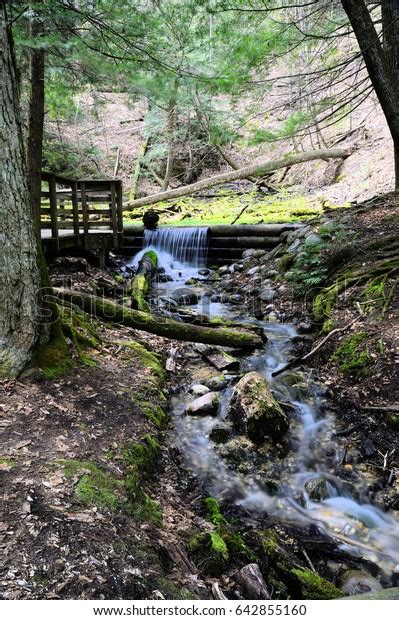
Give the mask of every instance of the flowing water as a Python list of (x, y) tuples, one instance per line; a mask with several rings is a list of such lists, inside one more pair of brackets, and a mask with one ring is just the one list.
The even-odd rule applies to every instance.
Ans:
[[(365, 557), (375, 563), (388, 573), (396, 572), (399, 561), (399, 524), (397, 513), (386, 513), (367, 502), (366, 489), (372, 481), (368, 472), (355, 464), (348, 468), (341, 464), (344, 441), (335, 435), (336, 421), (327, 396), (327, 390), (318, 382), (312, 369), (299, 372), (288, 371), (273, 378), (272, 373), (283, 366), (289, 358), (293, 338), (297, 335), (295, 327), (290, 324), (256, 321), (264, 330), (268, 338), (263, 348), (240, 360), (242, 371), (258, 370), (266, 376), (276, 399), (289, 404), (290, 428), (288, 435), (289, 450), (276, 460), (276, 447), (271, 445), (255, 450), (244, 437), (244, 453), (249, 460), (237, 468), (228, 461), (222, 447), (218, 446), (209, 436), (217, 425), (228, 423), (228, 404), (233, 388), (231, 384), (221, 392), (221, 405), (217, 417), (197, 417), (184, 415), (185, 406), (195, 398), (184, 389), (172, 400), (173, 440), (180, 450), (187, 465), (206, 487), (208, 493), (222, 500), (237, 504), (258, 516), (267, 513), (287, 521), (304, 524), (313, 522), (336, 538), (348, 552)], [(180, 243), (193, 243), (193, 236), (185, 229), (177, 229), (175, 241), (171, 229), (162, 229), (147, 234), (145, 242), (158, 252), (161, 266), (176, 277), (168, 285), (168, 293), (196, 273), (203, 259), (202, 246), (192, 253), (184, 250)], [(205, 303), (196, 307), (203, 313), (248, 321), (244, 308), (221, 303), (211, 304), (204, 284)], [(323, 499), (310, 498), (308, 482), (323, 480)], [(275, 477), (275, 492), (270, 493), (270, 476)], [(207, 233), (194, 229), (198, 239), (204, 239)], [(241, 442), (243, 438), (237, 437), (231, 441)]]

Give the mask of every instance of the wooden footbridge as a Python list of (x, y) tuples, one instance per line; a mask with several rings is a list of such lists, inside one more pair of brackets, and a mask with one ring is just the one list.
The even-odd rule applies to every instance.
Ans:
[(117, 179), (73, 179), (60, 175), (47, 172), (42, 172), (42, 178), (43, 184), (40, 217), (41, 236), (45, 255), (53, 255), (65, 250), (97, 250), (103, 255), (110, 250), (117, 251), (123, 244), (122, 189), (122, 182)]
[[(41, 235), (45, 256), (53, 256), (61, 252), (90, 251), (94, 250), (98, 252), (101, 264), (105, 261), (107, 253), (111, 250), (119, 255), (132, 256), (143, 248), (143, 225), (123, 225), (122, 182), (118, 179), (73, 179), (60, 175), (47, 172), (42, 172), (43, 185), (40, 218)], [(278, 245), (285, 235), (297, 226), (291, 224), (257, 225), (218, 225), (208, 227), (208, 261), (210, 265), (217, 265), (233, 263), (239, 259), (246, 248), (271, 249)]]

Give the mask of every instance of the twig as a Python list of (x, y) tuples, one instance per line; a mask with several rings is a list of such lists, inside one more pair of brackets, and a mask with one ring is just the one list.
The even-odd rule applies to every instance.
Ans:
[(352, 322), (341, 328), (337, 328), (333, 330), (313, 349), (309, 353), (302, 357), (295, 358), (289, 362), (284, 366), (278, 370), (272, 373), (273, 377), (277, 376), (281, 374), (290, 368), (308, 360), (310, 358), (318, 351), (323, 347), (326, 342), (330, 340), (333, 336), (348, 329), (356, 322), (357, 318), (352, 321)]

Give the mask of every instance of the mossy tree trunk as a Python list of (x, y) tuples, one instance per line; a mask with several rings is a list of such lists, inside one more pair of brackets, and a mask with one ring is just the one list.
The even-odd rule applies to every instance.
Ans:
[(88, 313), (99, 318), (117, 323), (121, 323), (127, 326), (168, 338), (184, 341), (226, 346), (236, 348), (253, 349), (262, 345), (262, 340), (258, 335), (234, 329), (211, 327), (203, 327), (181, 323), (159, 316), (126, 308), (103, 298), (68, 289), (54, 289), (55, 294), (61, 299), (75, 304)]
[(28, 186), (26, 161), (24, 149), (19, 104), (18, 74), (16, 69), (11, 32), (8, 26), (5, 5), (0, 5), (0, 166), (1, 172), (0, 195), (0, 238), (1, 242), (0, 265), (0, 376), (16, 376), (26, 365), (39, 341), (44, 340), (47, 333), (45, 317), (42, 308), (42, 292), (47, 283), (47, 271), (41, 252), (34, 221), (33, 208)]

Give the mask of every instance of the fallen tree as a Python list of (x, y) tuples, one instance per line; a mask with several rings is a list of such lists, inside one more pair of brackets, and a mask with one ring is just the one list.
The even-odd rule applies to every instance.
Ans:
[(103, 298), (69, 289), (61, 288), (54, 288), (54, 293), (58, 298), (76, 305), (92, 316), (116, 323), (122, 323), (126, 326), (168, 338), (184, 341), (226, 346), (234, 348), (252, 349), (262, 346), (262, 340), (258, 335), (234, 329), (189, 325), (158, 316), (136, 310), (132, 310)]
[(125, 206), (125, 209), (130, 210), (143, 206), (157, 203), (158, 202), (196, 193), (204, 189), (242, 179), (252, 176), (263, 176), (279, 169), (302, 163), (319, 159), (325, 160), (330, 159), (344, 159), (348, 157), (352, 154), (353, 150), (349, 149), (320, 149), (292, 155), (288, 155), (280, 159), (248, 165), (242, 168), (224, 173), (178, 188), (145, 197), (128, 202)]

